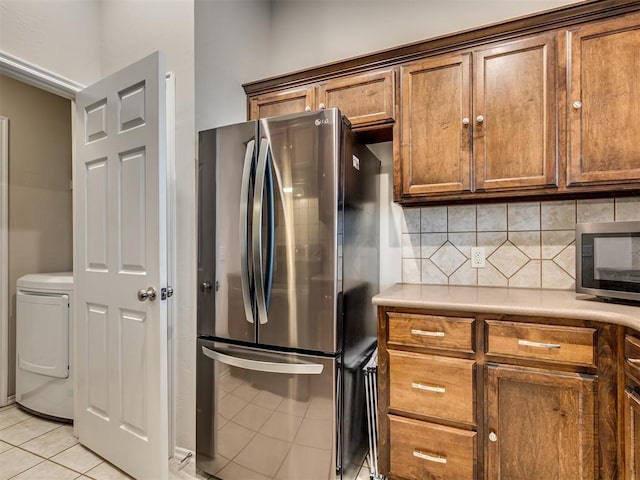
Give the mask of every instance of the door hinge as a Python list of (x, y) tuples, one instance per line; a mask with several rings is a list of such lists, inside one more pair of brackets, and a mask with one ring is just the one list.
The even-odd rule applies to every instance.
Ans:
[(162, 288), (161, 291), (161, 300), (165, 300), (168, 298), (173, 296), (174, 292), (174, 291), (173, 287), (169, 286), (165, 288)]

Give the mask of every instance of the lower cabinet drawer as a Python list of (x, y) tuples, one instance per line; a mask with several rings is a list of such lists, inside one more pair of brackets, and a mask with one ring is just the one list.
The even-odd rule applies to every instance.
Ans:
[(536, 360), (542, 360), (556, 363), (595, 366), (595, 356), (594, 352), (596, 331), (594, 328), (545, 325), (531, 323), (487, 320), (487, 343), (486, 350), (487, 354)]
[(465, 317), (450, 317), (434, 315), (388, 312), (388, 345), (414, 346), (470, 352), (474, 352), (474, 319)]
[(462, 422), (475, 425), (474, 379), (475, 361), (407, 352), (388, 350), (389, 359), (390, 399), (389, 405), (391, 409), (433, 417)]
[(476, 465), (474, 460), (476, 456), (476, 432), (463, 430), (405, 418), (389, 414), (390, 428), (390, 469), (392, 475), (411, 480), (438, 479), (443, 480), (470, 480), (475, 478)]

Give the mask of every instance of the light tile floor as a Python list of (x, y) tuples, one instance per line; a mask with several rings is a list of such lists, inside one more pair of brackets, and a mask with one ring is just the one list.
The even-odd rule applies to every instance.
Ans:
[[(73, 434), (73, 427), (67, 424), (47, 420), (22, 411), (14, 405), (0, 408), (0, 480), (71, 480), (76, 479), (115, 480), (132, 479), (127, 475), (80, 444)], [(172, 458), (169, 464), (171, 480), (202, 480), (206, 478), (196, 474), (194, 459), (190, 458), (182, 464)], [(369, 473), (366, 461), (356, 480), (369, 480)]]

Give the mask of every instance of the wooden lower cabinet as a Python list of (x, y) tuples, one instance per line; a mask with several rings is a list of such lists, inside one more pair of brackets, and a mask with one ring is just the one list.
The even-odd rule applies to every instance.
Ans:
[(622, 382), (624, 372), (629, 380), (640, 362), (640, 340), (630, 336), (624, 337), (622, 327), (599, 322), (500, 314), (428, 311), (379, 306), (378, 318), (379, 470), (391, 480), (449, 480), (453, 479), (504, 480), (640, 480), (640, 394), (640, 386), (627, 384), (626, 396)]
[(637, 480), (640, 476), (640, 398), (635, 392), (625, 391), (624, 408), (626, 418), (625, 423), (625, 480)]
[(486, 479), (491, 480), (534, 480), (565, 479), (584, 480), (597, 478), (595, 460), (597, 456), (595, 445), (596, 422), (595, 393), (596, 376), (501, 365), (487, 365), (486, 370), (487, 397), (486, 402), (486, 422), (487, 450)]

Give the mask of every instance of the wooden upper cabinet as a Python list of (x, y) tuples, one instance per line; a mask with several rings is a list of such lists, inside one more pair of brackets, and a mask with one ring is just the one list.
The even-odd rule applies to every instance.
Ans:
[(470, 54), (455, 54), (421, 60), (401, 68), (400, 151), (400, 178), (396, 178), (396, 186), (399, 182), (401, 188), (396, 188), (396, 197), (417, 196), (439, 193), (467, 192), (471, 190), (471, 127), (469, 119), (471, 113), (470, 80)]
[(517, 479), (538, 480), (559, 479), (592, 480), (599, 478), (596, 462), (596, 377), (585, 374), (551, 371), (520, 367), (487, 365), (487, 388), (486, 447), (487, 453), (486, 480), (502, 480)]
[(555, 34), (545, 34), (480, 50), (474, 51), (474, 157), (476, 190), (557, 186), (557, 152), (556, 148), (557, 128), (557, 107), (555, 77)]
[(395, 114), (395, 68), (384, 69), (331, 79), (321, 83), (316, 83), (294, 88), (261, 94), (249, 98), (249, 120), (301, 112), (308, 110), (319, 110), (327, 108), (339, 108), (344, 115), (348, 118), (354, 128), (378, 125), (393, 122)]
[(393, 121), (395, 113), (395, 75), (394, 68), (380, 71), (369, 72), (327, 80), (318, 87), (318, 108), (339, 108), (344, 115), (349, 119), (353, 127), (385, 123)]
[(640, 123), (638, 116), (640, 109), (640, 54), (640, 13), (585, 25), (567, 33), (568, 77), (567, 110), (569, 144), (568, 153), (568, 185), (595, 183), (623, 183), (640, 181)]
[(592, 194), (637, 194), (640, 190), (640, 86), (640, 0), (590, 0), (550, 11), (348, 59), (242, 85), (248, 96), (248, 117), (252, 119), (336, 107), (346, 114), (362, 142), (393, 141), (393, 194), (395, 202), (414, 206), (434, 203), (556, 198), (588, 198)]
[(311, 85), (297, 88), (268, 93), (249, 98), (249, 120), (289, 114), (303, 112), (308, 108), (315, 109), (315, 89)]
[[(396, 199), (457, 193), (553, 187), (557, 186), (557, 104), (555, 74), (555, 34), (542, 34), (518, 41), (496, 45), (469, 53), (454, 54), (422, 60), (401, 68), (401, 111), (400, 186)], [(474, 74), (471, 79), (471, 62)]]

